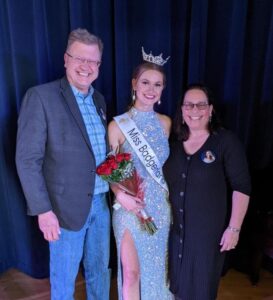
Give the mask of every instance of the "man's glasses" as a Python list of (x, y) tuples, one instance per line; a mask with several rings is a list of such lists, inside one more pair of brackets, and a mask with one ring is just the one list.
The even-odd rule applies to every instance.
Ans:
[(205, 102), (200, 102), (195, 104), (190, 102), (187, 102), (183, 104), (184, 109), (187, 110), (192, 110), (194, 107), (195, 105), (197, 109), (200, 110), (205, 110), (208, 106), (209, 104)]
[(70, 57), (78, 64), (83, 64), (87, 63), (90, 66), (95, 66), (99, 67), (101, 63), (101, 61), (95, 61), (88, 59), (80, 57), (74, 56), (73, 56), (67, 52), (65, 53)]

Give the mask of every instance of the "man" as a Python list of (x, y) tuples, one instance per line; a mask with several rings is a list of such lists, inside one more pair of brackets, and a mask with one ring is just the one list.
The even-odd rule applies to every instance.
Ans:
[(108, 184), (95, 174), (96, 166), (105, 160), (107, 148), (106, 141), (106, 109), (103, 96), (90, 85), (98, 77), (103, 47), (101, 40), (84, 29), (76, 29), (70, 33), (67, 47), (64, 57), (66, 76), (59, 80), (31, 88), (27, 91), (22, 104), (18, 122), (16, 161), (18, 172), (27, 202), (28, 215), (38, 215), (39, 227), (49, 244), (50, 250), (50, 267), (51, 299), (56, 300), (73, 299), (75, 281), (81, 259), (83, 258), (88, 299), (109, 300), (110, 273), (108, 268), (109, 258), (109, 251), (110, 219), (106, 196), (108, 189)]

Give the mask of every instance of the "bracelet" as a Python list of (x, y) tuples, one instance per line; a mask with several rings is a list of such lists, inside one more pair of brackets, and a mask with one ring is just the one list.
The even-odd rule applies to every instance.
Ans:
[(121, 206), (121, 204), (117, 202), (115, 202), (112, 207), (113, 207), (114, 210), (118, 210)]
[(229, 226), (228, 225), (227, 229), (233, 232), (238, 233), (240, 232), (240, 229), (238, 228), (233, 227)]

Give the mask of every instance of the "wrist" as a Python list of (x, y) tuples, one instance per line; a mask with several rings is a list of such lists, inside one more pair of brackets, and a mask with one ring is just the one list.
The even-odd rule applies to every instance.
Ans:
[(116, 198), (119, 198), (125, 196), (123, 195), (127, 193), (123, 190), (124, 189), (118, 188), (115, 193)]
[(227, 230), (228, 230), (235, 233), (239, 233), (240, 232), (240, 228), (234, 227), (229, 225), (227, 228)]

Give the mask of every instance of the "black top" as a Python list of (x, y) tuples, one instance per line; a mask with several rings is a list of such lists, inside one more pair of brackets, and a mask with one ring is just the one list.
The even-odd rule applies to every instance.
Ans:
[(218, 133), (210, 135), (206, 141), (198, 151), (192, 155), (188, 155), (184, 150), (182, 142), (175, 142), (171, 144), (170, 155), (164, 167), (164, 173), (170, 189), (170, 199), (173, 211), (173, 223), (170, 235), (170, 248), (169, 252), (170, 264), (170, 286), (173, 293), (184, 300), (209, 300), (216, 299), (218, 286), (221, 274), (225, 254), (220, 253), (220, 241), (226, 225), (228, 212), (227, 197), (228, 185), (232, 191), (238, 191), (250, 195), (250, 179), (245, 155), (241, 142), (230, 132), (221, 128)]

